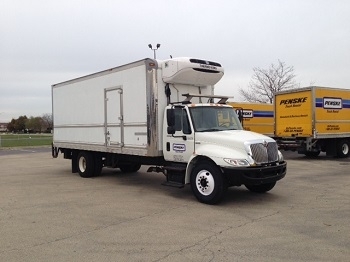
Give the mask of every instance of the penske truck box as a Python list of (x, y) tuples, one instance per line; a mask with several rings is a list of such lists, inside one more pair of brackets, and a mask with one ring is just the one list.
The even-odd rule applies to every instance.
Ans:
[(224, 70), (220, 63), (211, 61), (185, 57), (165, 60), (145, 59), (78, 78), (52, 85), (52, 100), (54, 129), (52, 153), (55, 158), (61, 152), (65, 159), (71, 160), (72, 172), (77, 172), (83, 177), (99, 176), (103, 167), (118, 168), (123, 172), (137, 172), (141, 165), (148, 165), (148, 171), (162, 173), (165, 177), (164, 185), (178, 187), (190, 184), (194, 194), (200, 202), (211, 204), (216, 203), (222, 199), (228, 187), (243, 185), (253, 192), (266, 192), (272, 189), (278, 181), (286, 175), (286, 163), (278, 149), (276, 141), (269, 137), (244, 130), (232, 106), (225, 104), (229, 97), (217, 96), (213, 93), (215, 84), (223, 77)]
[(266, 135), (272, 137), (274, 134), (274, 107), (272, 104), (262, 103), (235, 102), (234, 102), (228, 102), (237, 112), (242, 112), (242, 123), (244, 130), (252, 131)]
[(281, 148), (290, 149), (296, 148), (299, 153), (311, 156), (316, 156), (321, 152), (327, 152), (328, 155), (332, 155), (340, 157), (345, 157), (349, 156), (350, 148), (350, 89), (344, 89), (312, 86), (303, 88), (281, 92), (275, 94), (275, 136), (279, 143)]

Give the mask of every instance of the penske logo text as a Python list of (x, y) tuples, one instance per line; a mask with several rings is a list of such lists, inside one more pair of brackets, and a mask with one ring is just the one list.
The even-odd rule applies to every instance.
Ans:
[(280, 101), (280, 105), (291, 105), (296, 104), (303, 103), (307, 101), (307, 97), (298, 97), (300, 98), (284, 99)]
[(253, 110), (243, 110), (243, 117), (246, 118), (253, 118)]
[(342, 99), (340, 98), (330, 98), (324, 97), (323, 100), (323, 108), (328, 109), (342, 109)]

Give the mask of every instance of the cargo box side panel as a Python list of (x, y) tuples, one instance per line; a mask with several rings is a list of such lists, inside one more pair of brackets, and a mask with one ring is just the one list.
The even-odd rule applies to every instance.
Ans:
[(272, 104), (245, 103), (241, 103), (231, 102), (233, 103), (228, 103), (236, 109), (243, 109), (243, 128), (246, 130), (264, 134), (269, 136), (273, 136), (274, 132), (274, 114), (273, 109), (274, 109)]
[[(139, 66), (100, 75), (97, 74), (83, 78), (78, 81), (68, 82), (53, 88), (54, 141), (56, 143), (65, 143), (81, 145), (85, 145), (87, 150), (89, 146), (100, 146), (106, 150), (109, 146), (113, 147), (108, 142), (106, 128), (110, 128), (109, 133), (119, 149), (114, 152), (122, 152), (120, 141), (124, 141), (125, 146), (140, 148), (146, 148), (147, 119), (146, 106), (146, 70), (144, 65)], [(111, 90), (107, 96), (107, 108), (105, 104), (105, 96), (106, 90)], [(121, 120), (124, 120), (124, 135), (121, 131)], [(123, 102), (121, 106), (121, 98)]]
[(323, 136), (330, 136), (334, 137), (339, 136), (350, 136), (350, 90), (330, 88), (316, 88), (315, 92), (316, 100), (316, 105), (315, 124), (317, 135), (318, 137)]
[(132, 147), (136, 147), (147, 148), (147, 107), (146, 92), (147, 88), (146, 79), (146, 70), (145, 66), (142, 66), (126, 71), (123, 77), (123, 103), (124, 139), (124, 148)]
[(312, 121), (313, 117), (313, 105), (312, 94), (311, 90), (304, 90), (304, 91), (285, 93), (277, 94), (275, 97), (275, 136), (280, 137), (308, 137), (312, 136), (313, 132), (313, 125)]
[(54, 135), (54, 143), (61, 143), (90, 144), (103, 146), (105, 141), (104, 136), (104, 112), (103, 103), (104, 99), (101, 85), (95, 85), (93, 81), (81, 81), (67, 84), (58, 87), (54, 87), (52, 91), (53, 103)]

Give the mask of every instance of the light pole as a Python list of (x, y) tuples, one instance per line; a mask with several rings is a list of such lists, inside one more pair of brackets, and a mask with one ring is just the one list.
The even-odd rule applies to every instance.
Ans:
[(156, 49), (157, 51), (160, 46), (159, 42), (156, 46), (156, 48), (153, 48), (151, 43), (150, 45), (149, 43), (148, 47), (152, 50), (153, 50), (154, 54), (154, 59), (156, 59)]

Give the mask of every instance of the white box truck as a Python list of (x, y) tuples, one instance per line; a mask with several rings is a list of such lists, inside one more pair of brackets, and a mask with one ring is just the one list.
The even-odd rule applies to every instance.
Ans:
[(54, 129), (52, 152), (53, 157), (57, 157), (61, 151), (64, 158), (71, 160), (72, 172), (78, 172), (83, 177), (92, 177), (100, 174), (102, 167), (118, 168), (123, 172), (136, 172), (142, 164), (150, 166), (147, 170), (163, 173), (167, 179), (163, 184), (178, 187), (190, 184), (194, 194), (201, 203), (215, 204), (223, 198), (228, 187), (245, 185), (250, 191), (263, 193), (272, 189), (278, 181), (286, 175), (286, 164), (274, 140), (266, 136), (243, 130), (234, 109), (225, 103), (228, 97), (214, 96), (214, 86), (224, 74), (224, 68), (218, 63), (199, 59), (185, 58), (175, 58), (166, 60), (145, 59), (68, 81), (52, 85), (52, 98)]

